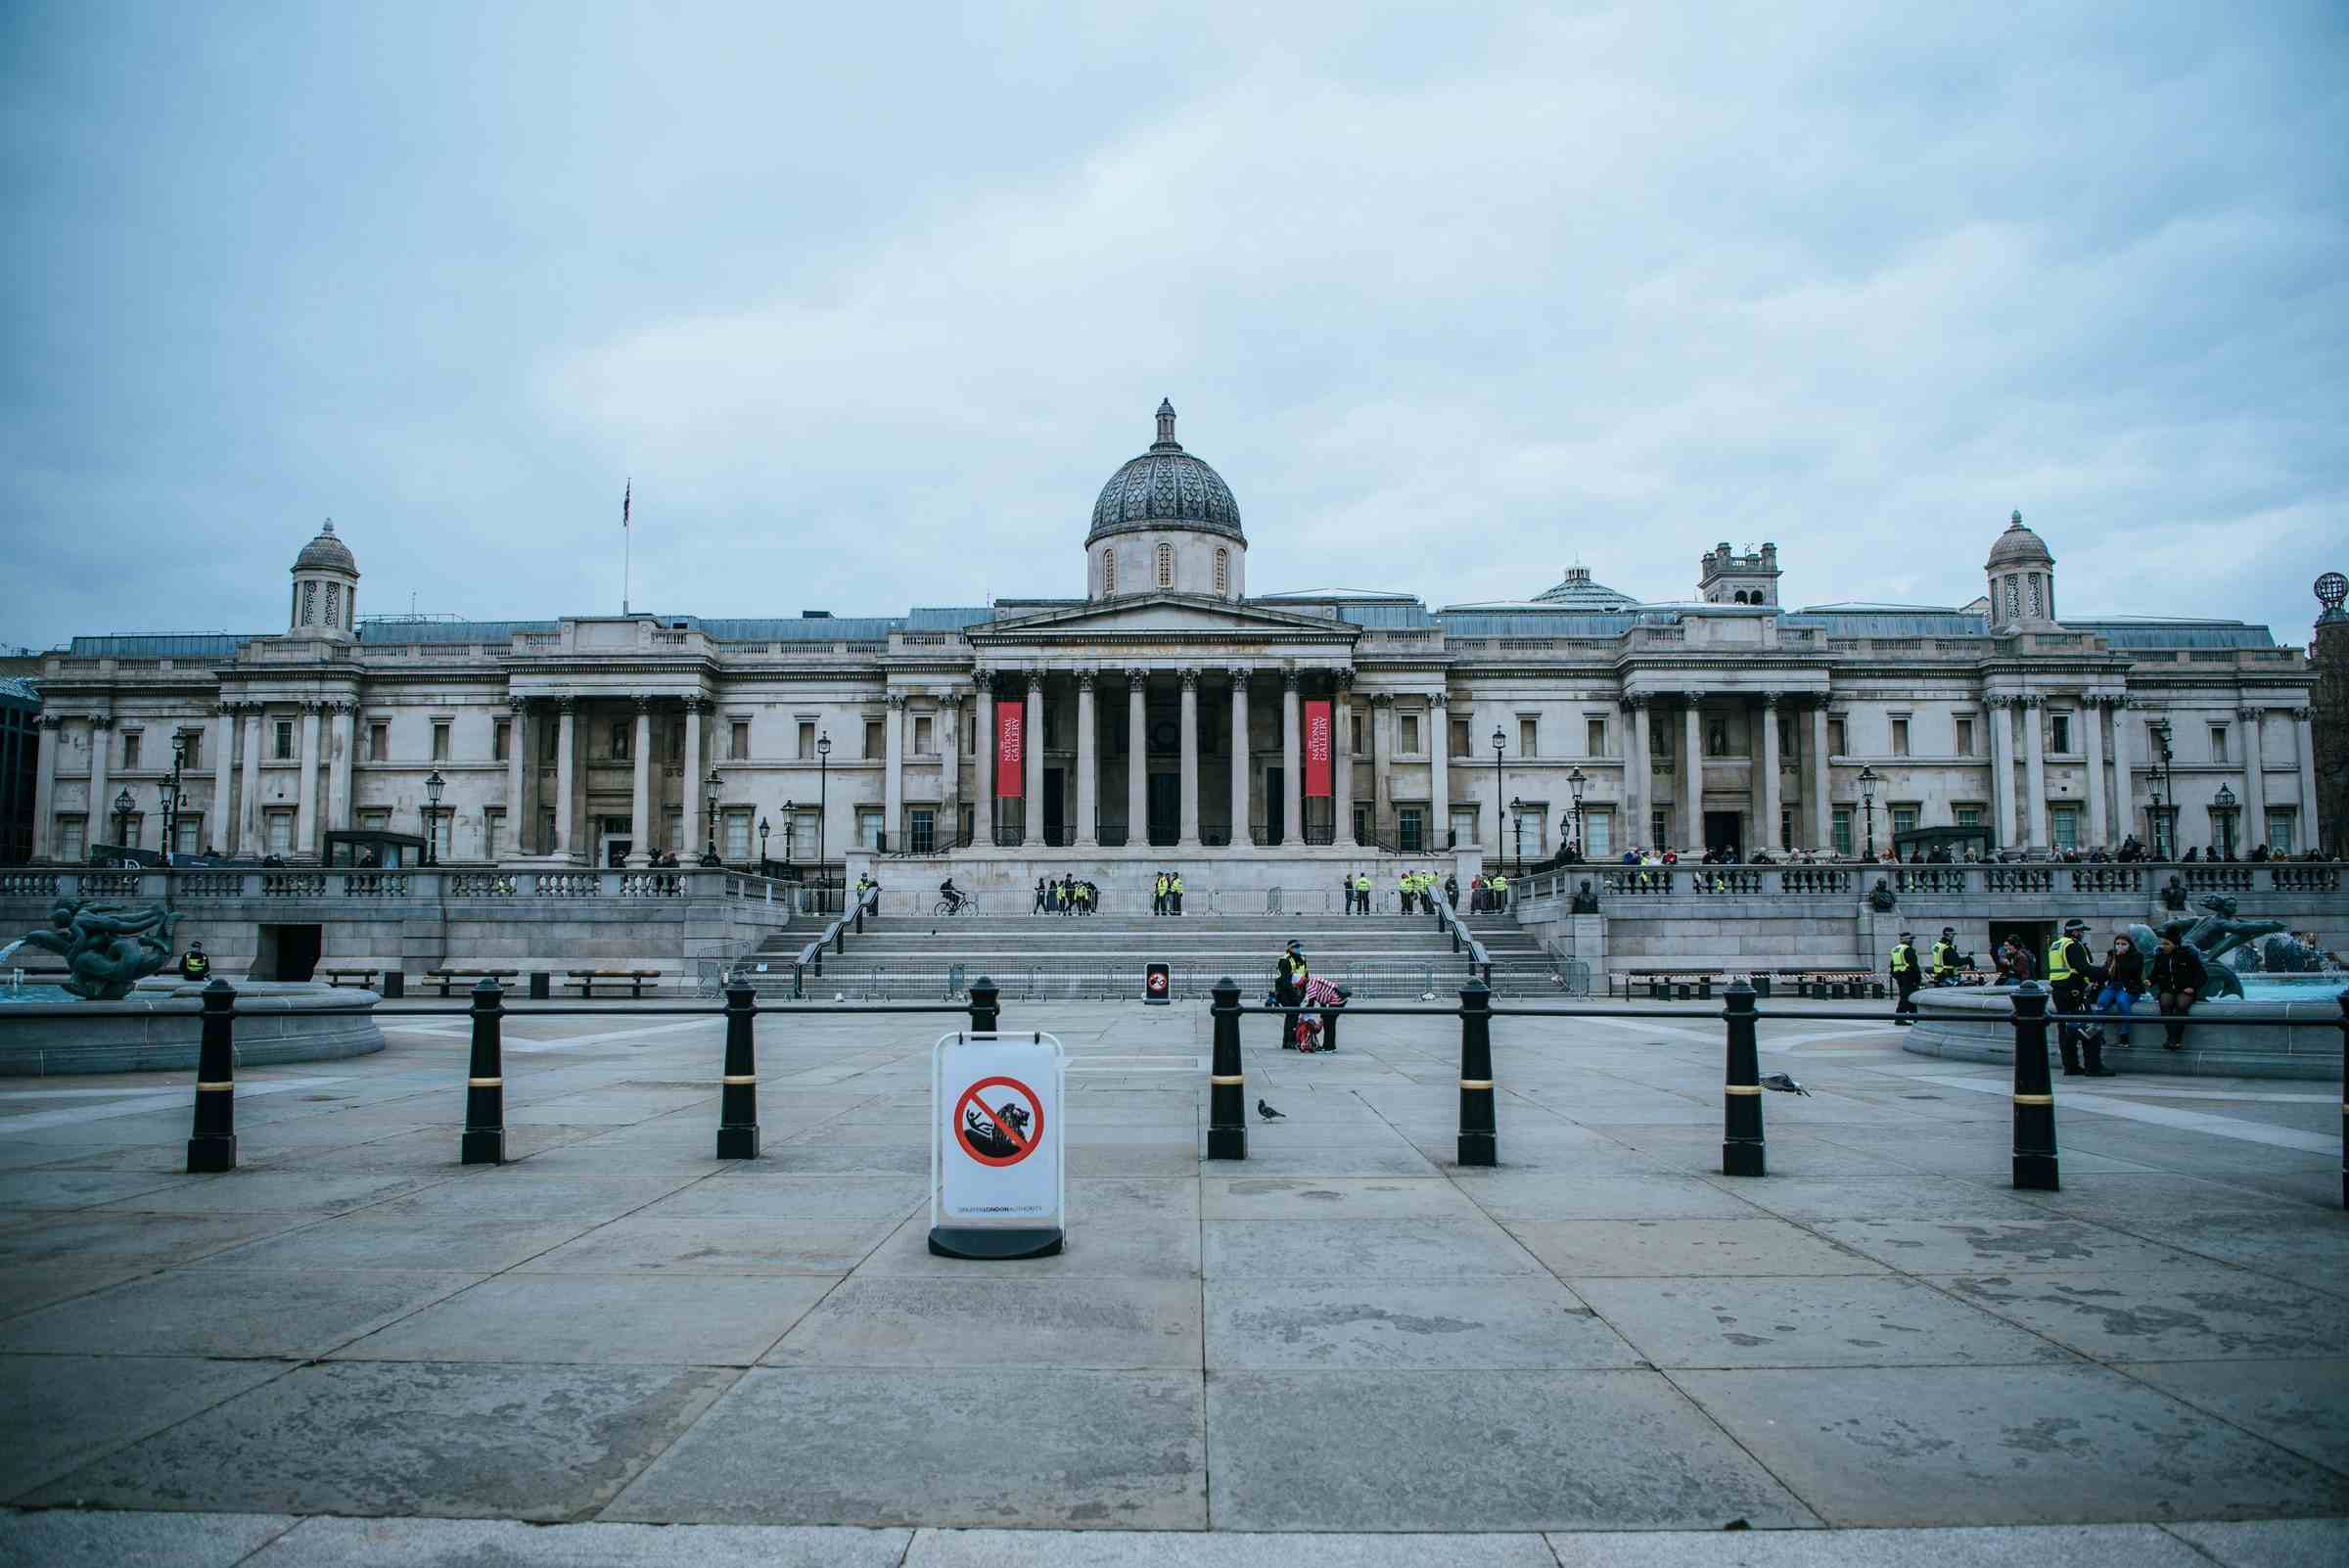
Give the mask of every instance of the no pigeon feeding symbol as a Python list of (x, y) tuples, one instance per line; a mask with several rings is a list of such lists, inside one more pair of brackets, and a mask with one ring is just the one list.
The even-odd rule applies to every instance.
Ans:
[[(956, 1102), (951, 1119), (954, 1133), (966, 1153), (981, 1164), (1000, 1168), (1017, 1165), (1034, 1153), (1041, 1137), (1043, 1117), (1040, 1098), (1029, 1086), (1014, 1078), (998, 1076), (982, 1079), (966, 1089)], [(993, 1095), (991, 1104), (982, 1091), (1003, 1090)]]

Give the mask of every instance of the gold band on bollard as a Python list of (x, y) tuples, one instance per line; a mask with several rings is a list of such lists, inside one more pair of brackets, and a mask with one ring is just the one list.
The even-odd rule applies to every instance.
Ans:
[(1245, 1079), (1243, 1075), (1226, 1076), (1222, 1075), (1211, 1075), (1211, 1084), (1216, 1085), (1231, 1084), (1233, 1085), (1244, 1084)]
[(1459, 1087), (1465, 1090), (1483, 1090), (1488, 1091), (1494, 1088), (1494, 1081), (1488, 1080), (1475, 1080), (1461, 1079), (1459, 1083)]
[(755, 1084), (759, 1081), (757, 1075), (725, 1075), (721, 1077), (721, 1084), (727, 1085)]
[(479, 1087), (502, 1087), (502, 1077), (468, 1078), (468, 1088)]
[(1763, 1091), (1759, 1085), (1725, 1084), (1725, 1092), (1737, 1095), (1758, 1095)]
[(224, 1092), (233, 1091), (235, 1085), (233, 1082), (207, 1082), (199, 1081), (195, 1086), (198, 1092)]
[(2017, 1093), (2012, 1096), (2013, 1103), (2020, 1105), (2053, 1105), (2054, 1097), (2050, 1094), (2025, 1094)]

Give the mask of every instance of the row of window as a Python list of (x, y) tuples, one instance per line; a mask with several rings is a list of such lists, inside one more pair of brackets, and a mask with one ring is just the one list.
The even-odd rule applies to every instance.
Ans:
[[(1153, 576), (1155, 588), (1169, 590), (1175, 586), (1174, 550), (1171, 542), (1157, 544), (1153, 553)], [(1217, 597), (1229, 597), (1229, 550), (1220, 546), (1215, 550), (1213, 560), (1213, 594)], [(1119, 592), (1116, 554), (1114, 546), (1103, 549), (1101, 560), (1103, 596), (1114, 596)]]

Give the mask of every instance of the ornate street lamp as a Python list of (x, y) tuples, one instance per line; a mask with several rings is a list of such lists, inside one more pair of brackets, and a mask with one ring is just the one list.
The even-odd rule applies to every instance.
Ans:
[(128, 834), (128, 818), (135, 808), (136, 804), (126, 788), (118, 793), (114, 803), (116, 821), (115, 843), (118, 848), (126, 850), (130, 848), (125, 841)]
[(2151, 733), (2159, 754), (2158, 760), (2152, 769), (2150, 829), (2156, 858), (2175, 859), (2176, 852), (2174, 826), (2166, 813), (2165, 798), (2170, 792), (2173, 760), (2171, 725), (2166, 719), (2151, 726)]
[(788, 798), (782, 807), (785, 855), (784, 874), (788, 878), (796, 853), (796, 830), (797, 812), (796, 802)]
[(438, 864), (436, 828), (439, 810), (439, 804), (445, 785), (443, 777), (436, 769), (429, 774), (425, 784), (428, 802), (425, 813), (425, 844), (423, 863), (428, 866)]
[(2234, 809), (2238, 801), (2230, 787), (2223, 783), (2212, 800), (2214, 824), (2218, 831), (2214, 836), (2219, 837), (2222, 858), (2233, 858), (2235, 839), (2235, 824)]
[(819, 761), (818, 852), (813, 874), (819, 887), (823, 879), (826, 854), (825, 830), (828, 800), (827, 787), (828, 755), (833, 746), (826, 731), (819, 734), (816, 746)]
[(1873, 861), (1872, 808), (1873, 793), (1880, 779), (1871, 766), (1864, 766), (1856, 778), (1864, 794), (1864, 812), (1865, 824), (1865, 859)]
[(718, 805), (723, 781), (718, 771), (714, 764), (704, 783), (709, 827), (706, 839), (705, 851), (700, 859), (704, 866), (716, 866), (723, 862), (716, 846)]
[(769, 820), (763, 815), (760, 819), (758, 830), (760, 838), (760, 869), (762, 876), (767, 875), (767, 845), (769, 830)]
[(1573, 833), (1571, 842), (1578, 856), (1587, 857), (1583, 836), (1583, 798), (1588, 779), (1580, 767), (1570, 770), (1567, 780), (1572, 794), (1573, 815)]
[[(1495, 754), (1496, 771), (1496, 829), (1503, 809), (1502, 801), (1502, 756), (1505, 744), (1505, 734), (1497, 724), (1491, 737), (1491, 744)], [(1494, 854), (1497, 859), (1497, 838), (1494, 838), (1492, 847)]]
[(184, 732), (176, 732), (173, 737), (171, 772), (159, 787), (161, 807), (162, 835), (161, 845), (163, 864), (167, 867), (171, 865), (176, 832), (176, 820), (183, 798), (183, 773), (186, 738)]
[(1522, 824), (1524, 805), (1520, 797), (1511, 797), (1509, 805), (1514, 842), (1514, 855), (1517, 873), (1521, 878), (1523, 874), (1522, 852)]

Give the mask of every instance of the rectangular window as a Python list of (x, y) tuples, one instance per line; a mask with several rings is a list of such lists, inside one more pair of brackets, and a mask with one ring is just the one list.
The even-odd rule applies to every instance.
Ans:
[(205, 847), (202, 829), (202, 816), (195, 813), (182, 812), (173, 819), (173, 852), (178, 854), (193, 854), (201, 853)]
[(1975, 720), (1969, 716), (1959, 716), (1955, 721), (1955, 755), (1969, 758), (1975, 756)]
[(448, 761), (450, 755), (450, 723), (446, 721), (438, 721), (433, 724), (432, 739), (432, 761)]
[(2268, 814), (2268, 830), (2267, 843), (2273, 854), (2280, 857), (2294, 853), (2297, 846), (2296, 827), (2296, 810), (2285, 808), (2271, 808)]
[(553, 808), (543, 808), (538, 815), (538, 853), (553, 853), (557, 840), (556, 812)]
[(856, 843), (866, 852), (878, 852), (881, 846), (881, 836), (883, 829), (884, 815), (882, 807), (859, 807), (856, 815)]
[(1607, 721), (1603, 718), (1587, 719), (1587, 737), (1586, 744), (1587, 756), (1593, 758), (1608, 758)]
[(667, 731), (667, 760), (673, 763), (682, 764), (685, 761), (684, 722), (679, 719), (670, 721)]
[(1398, 807), (1399, 847), (1405, 853), (1426, 853), (1424, 808), (1416, 806)]
[(1977, 827), (1982, 825), (1983, 807), (1977, 805), (1960, 805), (1954, 807), (1954, 823), (1961, 827)]
[(609, 726), (609, 759), (615, 761), (630, 761), (632, 757), (632, 721), (622, 719), (612, 721)]
[(2212, 761), (2223, 762), (2229, 761), (2228, 748), (2228, 731), (2226, 726), (2214, 724), (2209, 727), (2210, 741), (2210, 756)]
[(1651, 722), (1649, 744), (1652, 759), (1661, 761), (1669, 761), (1675, 755), (1675, 735), (1678, 725), (1670, 722)]
[(1350, 755), (1360, 756), (1364, 753), (1363, 734), (1363, 721), (1359, 713), (1350, 713), (1349, 720), (1350, 744)]
[[(813, 721), (803, 720), (797, 723), (797, 756), (800, 761), (816, 761), (816, 727)], [(736, 721), (733, 726), (735, 741), (734, 757), (738, 760), (747, 757), (748, 739), (748, 721)]]
[(1831, 822), (1831, 841), (1834, 852), (1847, 856), (1854, 853), (1854, 812), (1850, 807), (1833, 807)]
[(747, 862), (752, 856), (753, 816), (750, 810), (742, 808), (724, 809), (720, 818), (722, 841), (721, 856), (729, 863), (738, 864)]
[(501, 762), (509, 760), (511, 747), (511, 720), (500, 720), (495, 723), (493, 731), (493, 760)]
[(199, 729), (190, 729), (179, 732), (176, 738), (180, 748), (180, 761), (187, 769), (202, 768), (202, 753), (203, 731)]
[(1897, 805), (1890, 807), (1891, 830), (1897, 835), (1914, 831), (1918, 824), (1919, 808), (1916, 805)]
[(265, 840), (269, 853), (282, 856), (292, 853), (295, 822), (295, 813), (287, 810), (272, 810), (265, 813)]
[(1412, 756), (1420, 754), (1420, 718), (1417, 714), (1400, 715), (1401, 735), (1398, 755)]
[(290, 720), (279, 720), (274, 722), (273, 737), (273, 758), (277, 761), (291, 761), (295, 760), (294, 743), (294, 723)]
[[(745, 719), (734, 719), (729, 722), (729, 759), (735, 761), (748, 761), (751, 754), (751, 723)], [(812, 759), (812, 725), (803, 723), (800, 727), (804, 756)]]
[(863, 758), (870, 760), (882, 760), (885, 755), (882, 722), (876, 719), (866, 719), (863, 724)]
[(931, 715), (917, 715), (914, 720), (914, 755), (929, 757), (934, 751), (934, 721)]
[(1669, 823), (1669, 812), (1660, 808), (1651, 809), (1647, 844), (1640, 847), (1662, 849), (1668, 843)]
[(133, 812), (126, 814), (110, 817), (119, 848), (142, 848), (144, 821), (143, 813)]
[(57, 820), (58, 829), (59, 858), (67, 862), (79, 861), (86, 857), (85, 817), (78, 815), (61, 815)]
[(1449, 721), (1449, 736), (1450, 756), (1454, 759), (1465, 759), (1471, 756), (1471, 745), (1468, 719), (1456, 718)]
[(2050, 836), (2055, 847), (2062, 849), (2073, 849), (2079, 846), (2079, 813), (2077, 807), (2066, 806), (2053, 806), (2050, 811)]
[(1519, 756), (1529, 760), (1538, 756), (1538, 719), (1531, 717), (1519, 717)]
[(1839, 717), (1830, 717), (1828, 721), (1828, 749), (1831, 757), (1849, 756), (1846, 719)]
[(390, 826), (390, 811), (383, 809), (371, 809), (357, 812), (357, 825), (361, 831), (387, 831)]
[(501, 857), (507, 847), (504, 841), (505, 813), (502, 808), (491, 807), (484, 810), (484, 859), (495, 861)]
[(2071, 737), (2071, 715), (2059, 713), (2050, 715), (2050, 752), (2055, 755), (2068, 755), (2072, 752)]
[(1891, 750), (1894, 757), (1906, 757), (1910, 755), (1910, 719), (1904, 715), (1891, 719)]
[(1592, 810), (1586, 808), (1583, 819), (1583, 853), (1587, 859), (1601, 860), (1611, 858), (1616, 852), (1612, 842), (1612, 812), (1608, 810)]
[(122, 767), (124, 771), (139, 770), (141, 763), (142, 734), (137, 731), (126, 731), (123, 736), (123, 755)]
[(1452, 848), (1477, 844), (1476, 832), (1477, 810), (1472, 807), (1452, 807), (1450, 811), (1449, 831), (1451, 837)]
[(1795, 812), (1791, 807), (1782, 807), (1779, 826), (1779, 844), (1792, 849), (1796, 844), (1794, 828)]
[(682, 821), (682, 807), (670, 807), (665, 812), (663, 824), (665, 831), (660, 847), (668, 852), (681, 853), (683, 846)]
[(932, 807), (909, 807), (907, 826), (907, 847), (914, 854), (928, 854), (934, 853), (936, 846), (936, 813)]

